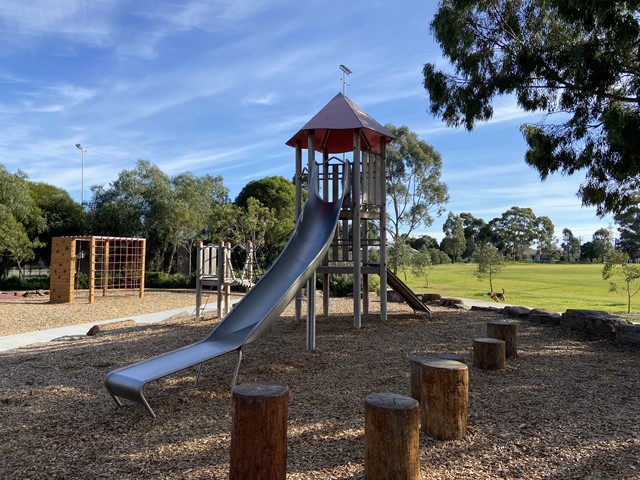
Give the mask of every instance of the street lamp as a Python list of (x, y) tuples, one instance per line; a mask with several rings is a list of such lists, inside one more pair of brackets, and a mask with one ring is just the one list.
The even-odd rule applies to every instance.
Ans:
[(84, 158), (85, 154), (88, 150), (82, 146), (82, 145), (78, 143), (74, 145), (80, 150), (81, 150), (82, 160), (82, 173), (81, 182), (82, 180), (81, 187), (82, 187), (81, 194), (81, 204), (84, 209)]

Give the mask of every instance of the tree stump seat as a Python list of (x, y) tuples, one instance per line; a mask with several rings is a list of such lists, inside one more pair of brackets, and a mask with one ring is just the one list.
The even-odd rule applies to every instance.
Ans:
[(420, 413), (421, 427), (428, 436), (440, 440), (447, 440), (462, 439), (466, 436), (468, 407), (468, 366), (458, 361), (435, 358), (420, 363), (421, 382), (420, 403)]
[(270, 382), (253, 382), (239, 385), (233, 389), (233, 412), (230, 453), (230, 480), (260, 479), (285, 480), (286, 476), (287, 442), (287, 424), (289, 389), (287, 385)]
[(473, 366), (485, 370), (499, 370), (505, 368), (505, 341), (492, 338), (481, 337), (481, 338), (473, 338)]
[(505, 357), (508, 358), (517, 356), (517, 331), (516, 324), (504, 321), (489, 321), (487, 324), (487, 337), (502, 340), (505, 342)]
[(419, 420), (419, 404), (415, 399), (397, 394), (384, 392), (370, 394), (365, 399), (365, 444), (364, 467), (366, 480), (382, 480), (395, 479), (420, 480)]
[(467, 363), (465, 357), (461, 355), (452, 353), (437, 353), (439, 354), (427, 355), (416, 355), (410, 358), (410, 396), (420, 402), (421, 388), (421, 363), (425, 361), (436, 359), (440, 359), (458, 361), (465, 364)]

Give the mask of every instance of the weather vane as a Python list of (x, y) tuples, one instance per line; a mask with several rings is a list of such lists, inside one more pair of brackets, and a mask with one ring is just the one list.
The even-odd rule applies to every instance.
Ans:
[(343, 71), (341, 80), (343, 84), (343, 95), (346, 95), (346, 87), (349, 85), (346, 80), (346, 76), (352, 73), (352, 72), (349, 68), (342, 64), (338, 67)]

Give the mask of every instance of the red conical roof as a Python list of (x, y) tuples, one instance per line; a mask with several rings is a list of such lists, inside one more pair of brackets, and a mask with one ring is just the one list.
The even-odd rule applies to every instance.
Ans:
[(326, 148), (329, 153), (341, 153), (353, 150), (353, 129), (361, 129), (360, 135), (361, 149), (369, 151), (378, 149), (383, 138), (386, 143), (396, 138), (367, 113), (340, 92), (310, 120), (307, 124), (285, 144), (293, 147), (299, 141), (304, 149), (308, 148), (308, 131), (314, 130), (315, 150), (322, 151)]

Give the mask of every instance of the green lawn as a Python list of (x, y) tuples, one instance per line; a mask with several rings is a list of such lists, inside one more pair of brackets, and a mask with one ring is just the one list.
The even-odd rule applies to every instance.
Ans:
[[(509, 263), (494, 279), (493, 284), (496, 291), (500, 292), (505, 289), (508, 303), (562, 312), (570, 308), (604, 310), (614, 313), (626, 313), (626, 293), (622, 290), (613, 293), (609, 292), (609, 282), (602, 279), (602, 264), (581, 264), (577, 265), (561, 264)], [(452, 296), (482, 300), (490, 300), (486, 294), (489, 290), (489, 280), (478, 281), (474, 274), (476, 264), (459, 264), (438, 265), (431, 268), (428, 275), (429, 283), (427, 288), (425, 278), (418, 279), (407, 272), (407, 284), (416, 292), (438, 293), (444, 296)], [(640, 295), (632, 299), (631, 312), (640, 311)], [(400, 278), (404, 280), (404, 272), (399, 272)]]

